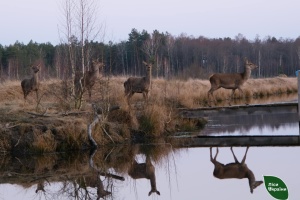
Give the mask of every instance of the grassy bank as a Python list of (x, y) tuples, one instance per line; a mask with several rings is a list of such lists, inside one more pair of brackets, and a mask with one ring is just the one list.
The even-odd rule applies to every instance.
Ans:
[[(98, 145), (113, 143), (122, 143), (131, 141), (150, 140), (168, 135), (178, 131), (189, 131), (201, 128), (204, 123), (198, 120), (189, 120), (181, 119), (177, 112), (177, 108), (181, 107), (190, 108), (204, 107), (208, 105), (207, 92), (210, 87), (208, 80), (175, 80), (153, 79), (149, 102), (145, 104), (141, 94), (135, 94), (131, 100), (130, 109), (125, 100), (123, 84), (127, 77), (113, 77), (108, 80), (104, 79), (94, 85), (92, 99), (88, 101), (87, 95), (80, 110), (73, 109), (74, 103), (65, 84), (59, 80), (49, 80), (41, 82), (39, 97), (37, 101), (34, 93), (30, 93), (25, 103), (19, 81), (8, 81), (0, 84), (0, 152), (28, 153), (62, 151), (85, 149), (90, 147), (87, 132), (87, 126), (94, 118), (93, 104), (103, 111), (100, 121), (93, 129), (93, 136)], [(265, 79), (249, 79), (242, 88), (249, 104), (259, 98), (266, 98), (283, 94), (297, 93), (297, 78), (274, 77)], [(227, 104), (226, 98), (231, 94), (230, 90), (219, 89), (214, 93), (220, 105)], [(120, 105), (120, 109), (110, 112), (106, 112), (110, 106)], [(238, 91), (235, 96), (235, 100), (239, 99)]]

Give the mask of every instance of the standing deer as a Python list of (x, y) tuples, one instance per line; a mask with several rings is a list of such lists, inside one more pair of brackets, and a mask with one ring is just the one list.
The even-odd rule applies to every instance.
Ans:
[(85, 74), (82, 78), (82, 73), (80, 72), (76, 72), (75, 75), (74, 82), (75, 88), (75, 92), (76, 96), (85, 90), (85, 89), (88, 90), (89, 98), (90, 100), (91, 98), (91, 96), (92, 88), (96, 82), (96, 81), (99, 77), (100, 73), (105, 65), (104, 63), (100, 62), (97, 60), (93, 60), (92, 63), (91, 69), (85, 73)]
[(34, 66), (30, 68), (32, 68), (33, 74), (32, 78), (28, 79), (25, 79), (21, 81), (21, 85), (24, 96), (25, 101), (27, 96), (31, 91), (35, 91), (36, 93), (37, 101), (38, 99), (38, 92), (39, 86), (38, 73), (40, 69), (39, 66)]
[(238, 161), (233, 151), (232, 147), (231, 146), (231, 151), (233, 155), (235, 161), (234, 163), (230, 163), (225, 165), (221, 163), (216, 160), (218, 153), (218, 147), (216, 153), (216, 154), (214, 158), (212, 156), (212, 147), (210, 147), (210, 159), (213, 164), (214, 164), (214, 168), (213, 175), (217, 178), (221, 179), (238, 178), (236, 179), (248, 178), (249, 182), (250, 192), (253, 193), (253, 190), (257, 187), (263, 183), (263, 181), (256, 181), (253, 172), (249, 169), (245, 163), (246, 157), (249, 147), (247, 147), (245, 154), (241, 163)]
[(160, 193), (157, 189), (156, 187), (156, 183), (155, 168), (151, 162), (150, 157), (148, 156), (146, 156), (146, 163), (137, 163), (137, 162), (134, 158), (134, 160), (131, 165), (129, 170), (128, 173), (133, 179), (136, 179), (145, 178), (150, 180), (151, 189), (147, 196), (149, 196), (154, 192), (160, 195)]
[(237, 88), (244, 97), (241, 87), (249, 78), (251, 75), (251, 70), (258, 68), (258, 66), (250, 62), (246, 59), (245, 60), (245, 68), (243, 73), (217, 73), (212, 75), (209, 79), (211, 86), (210, 90), (208, 92), (208, 102), (209, 100), (210, 95), (212, 96), (215, 104), (216, 106), (216, 100), (213, 94), (214, 91), (222, 87), (223, 88), (228, 89), (232, 89), (232, 93), (229, 101), (229, 105), (231, 105), (231, 101), (235, 92)]
[(101, 72), (104, 66), (105, 66), (104, 63), (100, 62), (97, 60), (93, 60), (92, 62), (92, 66), (91, 70), (87, 71), (87, 72), (84, 78), (83, 85), (88, 91), (89, 95), (89, 98), (91, 98), (91, 92), (92, 88), (94, 85), (96, 81), (99, 77), (100, 70)]
[(149, 63), (149, 64), (143, 61), (143, 63), (147, 68), (146, 76), (144, 77), (129, 77), (124, 83), (125, 93), (125, 97), (127, 97), (127, 102), (129, 103), (130, 98), (132, 97), (134, 93), (142, 93), (145, 100), (148, 101), (148, 94), (150, 90), (151, 82), (151, 72), (152, 64)]

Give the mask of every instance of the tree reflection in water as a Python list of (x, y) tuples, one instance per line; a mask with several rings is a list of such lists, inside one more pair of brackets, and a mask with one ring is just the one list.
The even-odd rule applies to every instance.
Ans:
[[(151, 189), (148, 195), (155, 193), (160, 194), (156, 187), (155, 164), (168, 155), (172, 150), (171, 145), (129, 145), (125, 146), (115, 146), (111, 148), (100, 148), (96, 151), (90, 152), (81, 152), (77, 154), (54, 154), (42, 156), (33, 156), (29, 157), (25, 156), (13, 157), (5, 155), (0, 156), (0, 167), (1, 171), (0, 180), (0, 184), (10, 183), (20, 185), (25, 189), (35, 187), (35, 198), (42, 199), (59, 199), (63, 198), (72, 199), (114, 199), (114, 196), (118, 196), (116, 186), (124, 181), (126, 176), (130, 179), (135, 181), (141, 178), (149, 180)], [(145, 162), (139, 164), (135, 158), (142, 154), (145, 158)], [(55, 190), (52, 189), (55, 184)]]

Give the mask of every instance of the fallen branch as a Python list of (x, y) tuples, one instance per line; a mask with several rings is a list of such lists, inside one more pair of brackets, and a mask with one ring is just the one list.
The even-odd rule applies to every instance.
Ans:
[(109, 173), (105, 172), (102, 172), (104, 171), (98, 169), (94, 164), (93, 158), (97, 151), (98, 150), (94, 149), (93, 152), (92, 151), (89, 159), (89, 163), (90, 167), (94, 169), (96, 171), (102, 176), (109, 177), (119, 180), (124, 181), (125, 179), (124, 177)]
[(92, 130), (95, 125), (99, 122), (99, 117), (100, 116), (96, 115), (92, 123), (88, 125), (87, 132), (88, 130), (88, 137), (91, 144), (93, 148), (97, 148), (98, 145), (97, 144), (95, 140), (93, 139), (92, 134)]
[(88, 114), (90, 112), (86, 111), (77, 111), (73, 112), (68, 112), (60, 114), (63, 116), (76, 116), (84, 114)]
[(46, 113), (41, 114), (37, 113), (29, 112), (25, 112), (28, 114), (38, 117), (52, 117), (48, 115), (46, 115)]
[[(99, 114), (99, 110), (96, 106), (96, 105), (92, 104), (95, 116), (93, 121), (91, 122), (93, 123), (88, 124), (87, 131), (88, 133), (88, 137), (91, 144), (93, 148), (97, 148), (97, 146), (98, 146), (96, 142), (92, 136), (92, 131), (95, 125), (101, 120), (102, 120), (102, 114)], [(118, 106), (114, 106), (110, 108), (109, 111), (110, 112), (121, 108)], [(114, 142), (113, 140), (107, 132), (103, 127), (101, 127), (104, 132), (110, 139), (114, 144)]]

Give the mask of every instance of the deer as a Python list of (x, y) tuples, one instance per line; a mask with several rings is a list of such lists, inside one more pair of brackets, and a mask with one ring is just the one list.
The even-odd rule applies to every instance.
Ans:
[(151, 72), (152, 64), (150, 63), (148, 64), (147, 62), (143, 61), (143, 64), (147, 67), (146, 76), (142, 77), (129, 77), (124, 83), (125, 92), (125, 96), (127, 99), (128, 104), (130, 99), (135, 93), (142, 93), (145, 100), (148, 101), (148, 95), (150, 91), (151, 81)]
[(128, 171), (129, 176), (135, 179), (145, 178), (150, 180), (151, 189), (147, 196), (149, 196), (153, 193), (160, 195), (160, 192), (157, 190), (156, 183), (155, 168), (151, 162), (151, 160), (149, 156), (146, 156), (146, 163), (139, 163), (134, 159), (132, 162), (130, 167)]
[(219, 152), (218, 147), (214, 158), (212, 156), (212, 147), (210, 147), (210, 159), (211, 161), (214, 165), (214, 169), (213, 174), (216, 178), (223, 179), (235, 178), (240, 179), (247, 178), (249, 181), (250, 192), (253, 193), (253, 190), (257, 187), (263, 183), (263, 181), (256, 181), (255, 177), (253, 173), (248, 167), (245, 162), (247, 153), (249, 148), (248, 146), (245, 153), (245, 154), (241, 162), (238, 161), (233, 151), (232, 147), (231, 146), (231, 151), (233, 155), (235, 162), (233, 163), (223, 164), (217, 161), (216, 159)]
[(208, 100), (209, 102), (210, 98), (211, 95), (216, 106), (216, 100), (213, 94), (213, 92), (219, 89), (220, 88), (229, 89), (233, 90), (230, 97), (229, 104), (231, 107), (231, 101), (235, 92), (237, 88), (241, 94), (242, 94), (244, 99), (243, 89), (242, 91), (241, 86), (249, 79), (251, 75), (251, 71), (257, 68), (258, 68), (258, 66), (248, 61), (247, 57), (245, 60), (244, 72), (242, 73), (216, 73), (210, 76), (209, 79), (211, 86), (210, 90), (208, 92)]
[(37, 189), (36, 189), (35, 193), (38, 193), (40, 191), (45, 193), (44, 185), (45, 187), (44, 182), (45, 181), (38, 181), (37, 185)]
[(33, 74), (31, 78), (25, 79), (21, 81), (21, 85), (24, 96), (24, 97), (25, 102), (28, 95), (31, 91), (35, 91), (37, 99), (38, 99), (39, 82), (38, 77), (38, 73), (40, 69), (38, 64), (38, 66), (32, 66), (31, 68), (33, 72)]
[(92, 87), (93, 89), (93, 87), (100, 75), (100, 73), (105, 65), (104, 63), (97, 60), (93, 60), (92, 63), (91, 69), (85, 73), (85, 74), (83, 77), (81, 72), (75, 72), (74, 84), (76, 89), (75, 88), (76, 97), (82, 90), (82, 93), (85, 89), (87, 90), (89, 95), (89, 99), (91, 99)]
[[(95, 188), (97, 192), (96, 197), (97, 200), (105, 197), (112, 194), (113, 193), (105, 189), (104, 185), (100, 177), (100, 173), (98, 172), (94, 172), (90, 174), (91, 175), (80, 177), (77, 181), (79, 188), (83, 189), (83, 191), (87, 194), (84, 194), (88, 196), (90, 192), (88, 188)], [(79, 198), (81, 197), (81, 193), (80, 195), (77, 191), (76, 195), (78, 195), (75, 197)]]
[(91, 70), (87, 71), (87, 72), (83, 80), (83, 87), (84, 87), (88, 90), (89, 98), (91, 98), (91, 92), (92, 88), (96, 82), (96, 81), (99, 77), (100, 71), (102, 71), (103, 67), (105, 67), (105, 64), (97, 60), (93, 60), (92, 62), (92, 66)]

